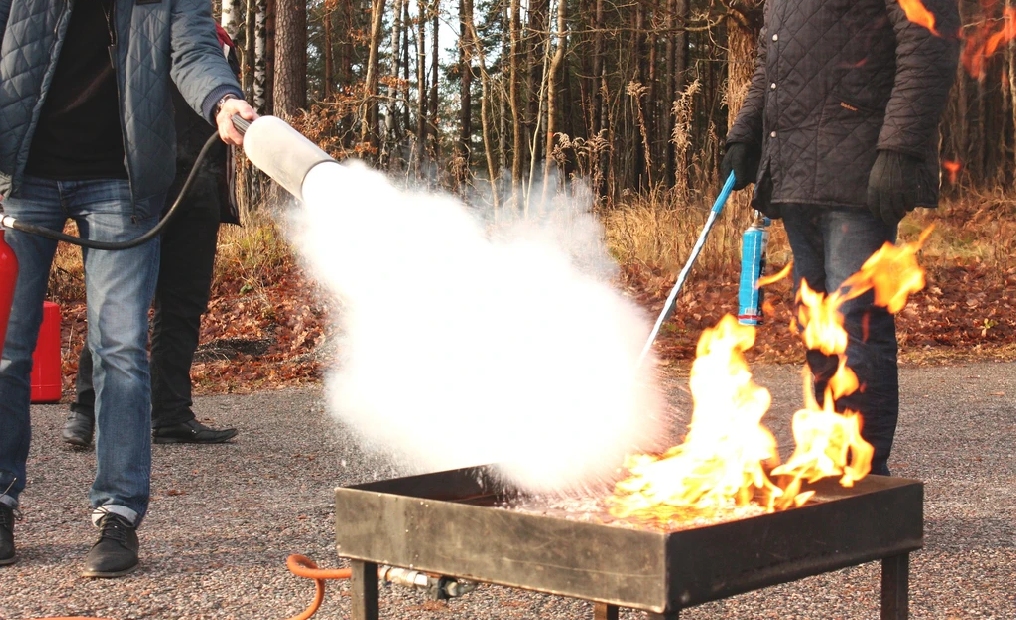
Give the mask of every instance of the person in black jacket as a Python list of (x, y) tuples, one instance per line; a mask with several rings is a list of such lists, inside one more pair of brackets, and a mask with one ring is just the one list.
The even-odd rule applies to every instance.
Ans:
[[(231, 153), (221, 141), (210, 149), (178, 213), (161, 235), (159, 272), (155, 292), (151, 339), (152, 441), (157, 444), (178, 443), (210, 444), (227, 442), (238, 434), (235, 428), (214, 429), (198, 422), (192, 410), (192, 386), (190, 370), (199, 341), (201, 315), (207, 312), (220, 222), (240, 224), (229, 172)], [(174, 88), (173, 99), (177, 140), (176, 177), (167, 195), (172, 199), (177, 196), (196, 161), (197, 156), (212, 131), (207, 122), (193, 111)], [(85, 345), (81, 352), (76, 380), (76, 397), (62, 431), (63, 441), (85, 448), (91, 444), (95, 421), (95, 392), (92, 382), (92, 354)], [(219, 26), (217, 34), (232, 68), (239, 73), (239, 64), (229, 36)]]
[[(727, 136), (722, 178), (734, 173), (736, 190), (755, 182), (752, 206), (769, 217), (782, 219), (792, 249), (795, 294), (803, 279), (814, 291), (833, 292), (887, 241), (895, 242), (898, 222), (914, 207), (937, 207), (940, 178), (938, 126), (958, 64), (959, 11), (954, 0), (923, 0), (935, 18), (934, 30), (910, 21), (896, 0), (767, 0), (755, 69), (747, 98)], [(872, 473), (886, 475), (898, 414), (897, 347), (894, 318), (868, 294), (847, 302), (842, 308), (849, 337), (847, 364), (859, 377), (861, 389), (836, 401), (837, 411), (852, 410), (862, 414), (864, 438), (875, 447)], [(814, 376), (816, 396), (821, 400), (828, 380), (836, 370), (837, 359), (809, 349), (806, 359)]]

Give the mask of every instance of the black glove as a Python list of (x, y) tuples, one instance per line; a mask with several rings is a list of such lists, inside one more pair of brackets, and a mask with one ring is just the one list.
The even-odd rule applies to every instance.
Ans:
[(903, 153), (887, 150), (880, 150), (870, 174), (867, 195), (867, 206), (876, 219), (883, 221), (886, 225), (895, 226), (910, 211), (916, 207), (916, 199), (922, 162), (917, 158)]
[(728, 145), (727, 150), (720, 167), (720, 182), (724, 184), (729, 177), (731, 170), (735, 175), (735, 183), (732, 189), (739, 190), (754, 182), (758, 171), (760, 156), (759, 149), (746, 143), (734, 142)]

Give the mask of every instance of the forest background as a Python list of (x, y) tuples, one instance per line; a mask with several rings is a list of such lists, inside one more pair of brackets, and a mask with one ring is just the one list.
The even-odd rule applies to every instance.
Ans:
[[(688, 256), (718, 189), (717, 171), (727, 126), (747, 93), (762, 16), (763, 1), (676, 0), (216, 0), (213, 10), (238, 46), (245, 92), (260, 113), (280, 115), (338, 159), (356, 157), (387, 174), (395, 183), (452, 193), (501, 213), (526, 217), (552, 194), (573, 192), (578, 183), (592, 190), (610, 249), (621, 267), (616, 284), (654, 317)], [(963, 42), (961, 64), (942, 126), (943, 206), (909, 215), (901, 225), (900, 238), (908, 241), (933, 222), (936, 229), (919, 256), (928, 284), (899, 315), (899, 336), (903, 364), (947, 363), (968, 359), (1013, 359), (1016, 355), (1013, 308), (1016, 279), (1016, 2), (1012, 0), (960, 0)], [(244, 226), (222, 228), (212, 303), (203, 323), (202, 344), (193, 371), (198, 391), (244, 391), (317, 379), (331, 357), (327, 303), (301, 269), (279, 228), (288, 198), (238, 154), (238, 183)], [(730, 200), (656, 345), (664, 364), (690, 362), (699, 333), (726, 313), (736, 312), (741, 234), (752, 220), (746, 191)], [(70, 389), (84, 332), (84, 289), (79, 251), (60, 246), (49, 295), (62, 306), (65, 388)], [(802, 362), (804, 349), (788, 329), (792, 299), (788, 281), (766, 288), (768, 319), (755, 338), (754, 362)], [(777, 270), (791, 258), (779, 224), (772, 227), (769, 267)]]

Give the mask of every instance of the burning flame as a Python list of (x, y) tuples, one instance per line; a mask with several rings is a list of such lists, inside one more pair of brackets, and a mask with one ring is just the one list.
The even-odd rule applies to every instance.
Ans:
[(769, 391), (755, 383), (743, 353), (754, 345), (754, 327), (739, 324), (733, 315), (725, 315), (716, 327), (705, 330), (699, 340), (696, 359), (690, 372), (690, 385), (695, 405), (688, 435), (684, 443), (670, 449), (661, 456), (642, 455), (630, 456), (626, 465), (632, 477), (617, 484), (615, 498), (626, 497), (612, 507), (611, 513), (619, 517), (660, 515), (671, 516), (666, 507), (721, 508), (733, 502), (743, 506), (751, 501), (757, 488), (779, 491), (768, 479), (763, 469), (763, 463), (778, 463), (775, 438), (759, 422), (771, 403)]
[[(968, 74), (981, 81), (986, 77), (986, 62), (1007, 43), (1016, 37), (1016, 7), (1005, 7), (1000, 18), (986, 17), (978, 24), (969, 28), (969, 32), (961, 37), (966, 40), (961, 57), (961, 62)], [(935, 27), (935, 15), (925, 7), (921, 0), (899, 0), (900, 5), (909, 21), (924, 27), (936, 36), (940, 36)], [(981, 10), (986, 15), (994, 12), (999, 4), (993, 0), (981, 0)], [(1008, 83), (1003, 80), (1003, 87)]]
[[(986, 64), (988, 59), (996, 53), (1006, 43), (1016, 37), (1016, 7), (1005, 7), (1001, 20), (986, 18), (967, 35), (961, 58), (962, 65), (970, 75), (978, 79), (984, 79), (986, 75)], [(986, 3), (982, 3), (984, 11), (987, 12), (994, 8)]]
[(944, 160), (942, 163), (943, 168), (946, 170), (950, 184), (955, 184), (957, 181), (958, 174), (962, 167), (961, 162), (953, 160)]
[(755, 383), (743, 353), (754, 345), (754, 327), (742, 325), (731, 315), (724, 316), (716, 327), (704, 331), (698, 343), (697, 356), (691, 370), (690, 389), (694, 404), (689, 433), (683, 443), (660, 455), (633, 455), (625, 462), (630, 476), (617, 484), (608, 504), (612, 515), (664, 523), (684, 511), (742, 506), (755, 501), (770, 511), (803, 505), (814, 492), (801, 490), (803, 484), (838, 475), (843, 486), (849, 487), (869, 474), (874, 448), (861, 437), (861, 416), (855, 412), (834, 410), (836, 400), (859, 389), (858, 377), (846, 366), (847, 337), (840, 308), (844, 302), (873, 290), (876, 304), (897, 313), (905, 304), (909, 294), (924, 287), (924, 275), (916, 260), (916, 253), (933, 229), (927, 228), (914, 243), (897, 246), (887, 243), (837, 290), (829, 294), (815, 292), (802, 280), (798, 295), (797, 328), (807, 347), (840, 357), (838, 369), (828, 383), (821, 407), (811, 392), (811, 375), (805, 374), (805, 407), (795, 413), (791, 424), (796, 447), (788, 461), (780, 466), (774, 437), (760, 422), (770, 403), (769, 391)]
[(920, 0), (899, 0), (899, 5), (903, 10), (908, 20), (914, 23), (925, 27), (933, 34), (939, 36), (935, 28), (935, 16), (923, 4)]

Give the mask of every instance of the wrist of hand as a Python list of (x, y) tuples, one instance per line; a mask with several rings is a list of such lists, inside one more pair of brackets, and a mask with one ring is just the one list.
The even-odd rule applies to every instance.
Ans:
[(236, 95), (232, 94), (226, 94), (218, 101), (215, 107), (215, 115), (217, 116), (226, 102), (233, 99), (237, 99)]

